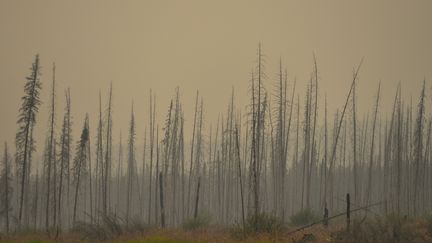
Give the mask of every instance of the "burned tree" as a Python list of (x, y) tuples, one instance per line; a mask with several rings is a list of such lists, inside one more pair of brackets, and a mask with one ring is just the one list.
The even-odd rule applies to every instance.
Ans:
[(18, 175), (20, 178), (20, 187), (19, 210), (18, 218), (19, 224), (22, 224), (22, 220), (24, 203), (25, 198), (26, 186), (30, 173), (30, 158), (35, 149), (33, 138), (33, 129), (36, 123), (36, 116), (39, 110), (39, 107), (41, 103), (39, 96), (41, 88), (40, 75), (41, 77), (41, 69), (39, 61), (39, 55), (36, 55), (35, 60), (32, 65), (31, 69), (31, 73), (26, 79), (26, 83), (24, 89), (25, 94), (22, 98), (22, 103), (17, 123), (18, 125), (18, 129), (15, 140), (16, 146), (16, 156), (15, 156), (18, 169)]

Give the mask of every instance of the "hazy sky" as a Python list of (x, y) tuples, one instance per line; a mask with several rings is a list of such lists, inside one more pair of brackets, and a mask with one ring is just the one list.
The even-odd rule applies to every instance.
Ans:
[(296, 77), (301, 98), (312, 70), (313, 52), (317, 55), (321, 91), (320, 100), (327, 92), (330, 112), (342, 106), (349, 87), (353, 69), (364, 56), (364, 61), (359, 78), (359, 110), (364, 113), (371, 110), (378, 82), (382, 81), (383, 98), (381, 109), (388, 111), (397, 83), (401, 81), (405, 98), (413, 95), (416, 103), (424, 77), (429, 90), (432, 83), (432, 1), (353, 1), (253, 1), (249, 0), (211, 1), (144, 1), (75, 1), (41, 1), (0, 0), (0, 140), (13, 143), (17, 127), (16, 122), (25, 80), (35, 54), (39, 52), (43, 69), (43, 104), (39, 115), (36, 134), (39, 148), (43, 147), (43, 131), (47, 125), (48, 95), (51, 84), (51, 66), (54, 61), (57, 67), (58, 115), (57, 119), (59, 128), (64, 106), (64, 88), (71, 87), (74, 122), (74, 133), (81, 129), (84, 113), (90, 112), (93, 132), (98, 106), (98, 91), (102, 91), (104, 104), (110, 81), (114, 87), (114, 135), (117, 139), (120, 128), (126, 133), (130, 116), (130, 105), (134, 98), (139, 140), (143, 137), (144, 124), (148, 121), (148, 94), (151, 87), (157, 95), (158, 116), (165, 116), (170, 98), (174, 95), (175, 86), (180, 86), (183, 102), (186, 109), (186, 125), (190, 126), (195, 92), (198, 88), (204, 97), (206, 124), (215, 123), (219, 112), (225, 112), (232, 87), (236, 90), (236, 104), (243, 109), (247, 102), (247, 87), (251, 70), (255, 64), (257, 46), (261, 41), (266, 58), (267, 86), (270, 91), (276, 75), (280, 56), (288, 72), (290, 82)]

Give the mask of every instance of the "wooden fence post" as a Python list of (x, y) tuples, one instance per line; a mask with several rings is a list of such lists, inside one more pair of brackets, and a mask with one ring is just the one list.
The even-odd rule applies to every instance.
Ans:
[(328, 226), (328, 221), (329, 213), (327, 208), (327, 204), (325, 204), (324, 211), (324, 217), (323, 222), (324, 226)]
[(347, 231), (351, 230), (350, 229), (350, 195), (351, 194), (347, 193), (346, 198), (347, 208), (346, 215), (347, 219), (346, 217), (347, 223), (346, 221), (347, 227)]

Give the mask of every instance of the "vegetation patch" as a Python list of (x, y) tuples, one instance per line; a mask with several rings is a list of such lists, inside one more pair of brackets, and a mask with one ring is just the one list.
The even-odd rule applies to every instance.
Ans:
[(211, 223), (211, 217), (208, 215), (199, 215), (198, 217), (187, 220), (183, 223), (183, 229), (188, 230), (194, 230), (198, 229), (207, 228)]
[(320, 220), (320, 218), (316, 213), (309, 209), (304, 209), (295, 214), (290, 217), (290, 222), (292, 226), (303, 226)]

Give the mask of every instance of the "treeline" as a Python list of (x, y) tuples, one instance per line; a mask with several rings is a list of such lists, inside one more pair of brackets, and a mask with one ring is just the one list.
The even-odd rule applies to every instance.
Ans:
[[(26, 230), (45, 230), (68, 231), (81, 222), (96, 224), (111, 218), (121, 219), (126, 225), (139, 223), (164, 227), (178, 227), (188, 220), (202, 216), (209, 217), (218, 225), (242, 224), (248, 218), (264, 214), (272, 215), (287, 223), (290, 216), (302, 210), (313, 211), (320, 214), (327, 208), (331, 215), (345, 211), (345, 193), (351, 193), (353, 208), (382, 202), (376, 212), (382, 214), (396, 214), (400, 216), (419, 216), (432, 209), (431, 125), (432, 119), (426, 108), (426, 85), (425, 81), (416, 101), (404, 101), (400, 85), (394, 97), (392, 110), (383, 112), (380, 108), (382, 92), (378, 83), (371, 114), (361, 116), (357, 114), (356, 89), (361, 64), (354, 70), (344, 104), (334, 114), (328, 114), (326, 97), (320, 102), (318, 65), (314, 56), (310, 79), (306, 83), (306, 92), (303, 96), (296, 91), (296, 80), (290, 81), (281, 61), (277, 78), (273, 80), (267, 78), (262, 52), (259, 45), (256, 63), (248, 82), (244, 86), (249, 88), (250, 101), (245, 110), (235, 104), (234, 89), (225, 113), (214, 123), (205, 120), (205, 98), (196, 92), (193, 120), (186, 124), (179, 88), (165, 109), (166, 120), (160, 124), (156, 119), (156, 95), (150, 89), (145, 122), (144, 148), (137, 148), (134, 104), (132, 104), (130, 122), (127, 134), (119, 134), (118, 143), (113, 144), (114, 131), (113, 118), (115, 114), (112, 84), (104, 101), (99, 93), (99, 114), (86, 115), (84, 121), (72, 121), (73, 102), (69, 88), (59, 98), (56, 89), (55, 65), (53, 64), (48, 126), (44, 143), (37, 147), (33, 134), (41, 101), (39, 95), (42, 87), (40, 61), (37, 55), (26, 80), (17, 125), (14, 155), (5, 142), (0, 178), (0, 214), (3, 232)], [(59, 108), (56, 104), (56, 99), (65, 99), (65, 108)], [(80, 137), (72, 138), (72, 129), (80, 129)], [(98, 121), (96, 128), (90, 128), (90, 118)], [(184, 134), (186, 125), (192, 127), (192, 134)]]

